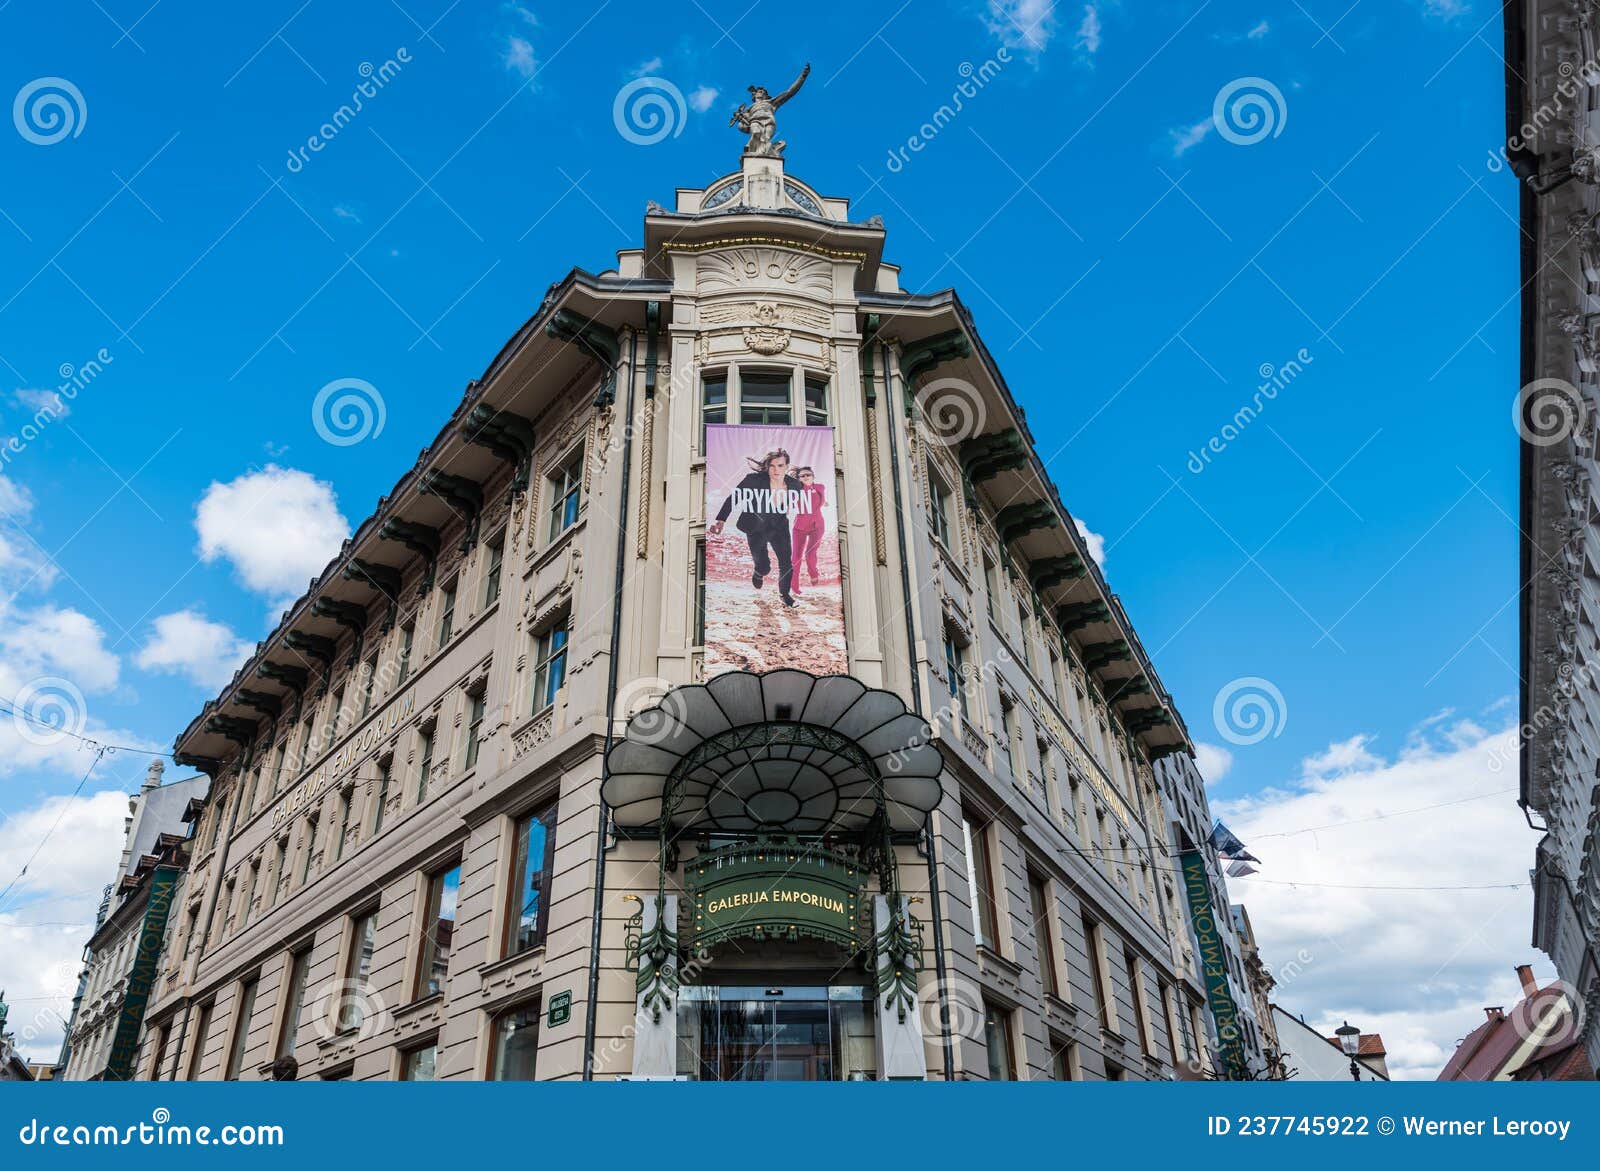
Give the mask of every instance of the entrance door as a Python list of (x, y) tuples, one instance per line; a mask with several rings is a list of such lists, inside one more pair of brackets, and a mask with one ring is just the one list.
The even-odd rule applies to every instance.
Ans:
[(862, 987), (701, 987), (682, 988), (679, 1025), (681, 1075), (700, 1080), (745, 1081), (815, 1081), (875, 1078), (875, 1050), (869, 1002)]

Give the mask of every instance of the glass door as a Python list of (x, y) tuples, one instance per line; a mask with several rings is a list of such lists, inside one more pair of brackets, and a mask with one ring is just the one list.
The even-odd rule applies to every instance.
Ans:
[(861, 987), (699, 987), (683, 988), (679, 1009), (679, 1074), (697, 1080), (746, 1081), (819, 1081), (875, 1078), (875, 1052), (870, 1003)]

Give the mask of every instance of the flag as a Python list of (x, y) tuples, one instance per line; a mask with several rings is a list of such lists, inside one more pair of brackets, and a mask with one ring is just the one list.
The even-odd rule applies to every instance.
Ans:
[(1226, 872), (1228, 877), (1240, 878), (1258, 872), (1256, 867), (1250, 865), (1246, 862), (1242, 861), (1235, 861), (1228, 868)]
[(1218, 852), (1225, 857), (1231, 858), (1245, 850), (1244, 843), (1233, 834), (1219, 819), (1210, 836), (1211, 843)]

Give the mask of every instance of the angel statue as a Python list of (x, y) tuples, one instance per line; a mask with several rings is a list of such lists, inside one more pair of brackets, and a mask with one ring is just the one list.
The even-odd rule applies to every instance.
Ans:
[(781, 140), (774, 140), (776, 109), (796, 95), (809, 75), (810, 67), (808, 62), (792, 85), (774, 98), (764, 86), (748, 86), (751, 99), (749, 106), (740, 104), (728, 122), (750, 135), (744, 149), (744, 154), (768, 157), (780, 157), (786, 144)]

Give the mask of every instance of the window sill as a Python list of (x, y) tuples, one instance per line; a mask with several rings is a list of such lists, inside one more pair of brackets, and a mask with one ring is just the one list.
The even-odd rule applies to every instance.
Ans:
[(586, 513), (565, 529), (547, 542), (544, 548), (536, 552), (529, 563), (529, 568), (536, 572), (543, 568), (556, 558), (586, 525), (587, 521)]
[(485, 982), (522, 962), (533, 960), (541, 963), (546, 944), (541, 942), (519, 952), (484, 965), (480, 969), (480, 975)]
[(440, 991), (424, 996), (394, 1010), (392, 1015), (397, 1023), (413, 1015), (421, 1014), (428, 1009), (439, 1005), (444, 999), (444, 993)]
[(1071, 1001), (1061, 998), (1058, 994), (1048, 992), (1043, 995), (1048, 1007), (1065, 1013), (1075, 1018), (1080, 1012), (1079, 1007)]
[(1014, 977), (1020, 977), (1023, 971), (1023, 966), (1004, 956), (986, 943), (978, 943), (977, 948), (980, 959), (986, 964), (991, 963), (1001, 970), (1010, 974)]

